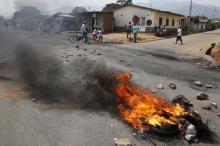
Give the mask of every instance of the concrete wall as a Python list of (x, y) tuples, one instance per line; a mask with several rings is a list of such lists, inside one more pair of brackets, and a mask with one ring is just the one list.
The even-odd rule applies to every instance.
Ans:
[(139, 8), (131, 6), (128, 6), (124, 7), (114, 11), (114, 24), (117, 28), (118, 27), (124, 26), (129, 23), (130, 20), (131, 22), (134, 15), (144, 18), (145, 18), (145, 22), (142, 23), (146, 24), (144, 26), (140, 26), (140, 30), (145, 31), (145, 29), (146, 25), (147, 27), (146, 22), (148, 19), (152, 20), (152, 25), (148, 27), (153, 27), (155, 25), (153, 19), (154, 19), (154, 15), (155, 13), (153, 11), (142, 8)]
[[(147, 27), (151, 27), (151, 28), (155, 26), (159, 26), (159, 18), (161, 17), (163, 18), (163, 22), (161, 26), (167, 25), (166, 24), (166, 19), (169, 19), (169, 26), (168, 24), (167, 28), (177, 28), (181, 23), (181, 16), (176, 15), (172, 14), (165, 13), (149, 10), (150, 9), (141, 8), (133, 6), (128, 6), (121, 8), (114, 11), (114, 23), (115, 27), (118, 27), (125, 26), (130, 20), (131, 22), (134, 15), (141, 17), (139, 18), (143, 18), (140, 23), (141, 23), (139, 26), (141, 31), (144, 32)], [(152, 20), (152, 25), (148, 26), (147, 25), (146, 23), (148, 19)], [(172, 20), (174, 20), (174, 26), (172, 26)], [(144, 21), (146, 22), (143, 22)]]
[[(176, 15), (168, 14), (160, 12), (155, 12), (154, 22), (155, 26), (159, 26), (159, 18), (162, 18), (163, 22), (162, 20), (162, 26), (161, 24), (162, 28), (165, 24), (166, 26), (166, 19), (169, 19), (169, 25), (165, 27), (168, 28), (176, 28), (180, 26), (181, 26), (181, 17)], [(174, 20), (174, 26), (172, 26), (172, 20)]]

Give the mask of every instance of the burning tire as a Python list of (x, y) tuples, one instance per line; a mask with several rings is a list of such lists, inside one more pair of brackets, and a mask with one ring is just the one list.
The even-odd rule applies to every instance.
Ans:
[(179, 135), (180, 131), (177, 125), (164, 125), (160, 127), (153, 127), (151, 131), (153, 135), (154, 134), (161, 136), (170, 136)]

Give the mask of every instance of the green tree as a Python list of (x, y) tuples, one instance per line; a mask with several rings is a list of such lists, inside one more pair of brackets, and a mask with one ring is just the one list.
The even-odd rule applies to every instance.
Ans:
[(117, 3), (122, 5), (129, 4), (133, 4), (132, 1), (134, 0), (117, 0)]
[(111, 4), (106, 4), (102, 11), (107, 12), (111, 12), (119, 8), (120, 8), (121, 5), (116, 3), (109, 3)]

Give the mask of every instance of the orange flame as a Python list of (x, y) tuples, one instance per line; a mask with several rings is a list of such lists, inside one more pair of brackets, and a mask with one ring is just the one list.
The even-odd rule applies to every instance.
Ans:
[(160, 126), (168, 124), (182, 126), (178, 124), (180, 124), (182, 120), (182, 117), (188, 113), (178, 104), (174, 105), (173, 105), (166, 101), (164, 97), (156, 95), (149, 91), (145, 91), (144, 89), (137, 85), (132, 84), (130, 80), (132, 79), (132, 75), (130, 73), (126, 72), (127, 73), (120, 73), (116, 74), (116, 79), (120, 82), (115, 86), (115, 91), (117, 95), (117, 99), (118, 107), (120, 113), (124, 120), (130, 124), (136, 129), (141, 129), (148, 130), (153, 126)]

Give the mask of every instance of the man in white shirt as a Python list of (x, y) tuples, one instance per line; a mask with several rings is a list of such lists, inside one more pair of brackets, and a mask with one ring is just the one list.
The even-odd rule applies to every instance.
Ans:
[(85, 42), (83, 43), (87, 43), (87, 30), (85, 21), (82, 25), (80, 30), (82, 34), (82, 40)]
[(182, 42), (180, 43), (183, 44), (182, 35), (182, 31), (181, 27), (178, 27), (177, 32), (177, 36), (176, 43), (175, 43), (176, 45), (178, 41)]

